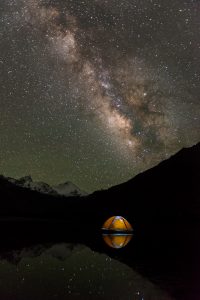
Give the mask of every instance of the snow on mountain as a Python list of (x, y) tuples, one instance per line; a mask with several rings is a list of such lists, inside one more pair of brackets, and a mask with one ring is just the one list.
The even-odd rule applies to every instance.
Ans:
[(57, 192), (50, 186), (46, 183), (42, 182), (34, 182), (31, 177), (32, 176), (26, 176), (19, 179), (9, 178), (8, 179), (9, 181), (19, 186), (33, 190), (37, 191), (41, 193), (49, 194), (53, 195), (57, 195)]
[(7, 178), (9, 181), (19, 186), (33, 190), (37, 191), (41, 193), (54, 195), (67, 196), (65, 197), (74, 196), (82, 196), (87, 195), (86, 193), (80, 190), (77, 186), (70, 182), (65, 182), (67, 183), (60, 184), (54, 187), (52, 187), (46, 183), (42, 182), (34, 182), (31, 177), (32, 176), (26, 176), (19, 179), (9, 178)]
[(87, 193), (79, 189), (77, 186), (70, 182), (65, 182), (67, 183), (60, 184), (56, 186), (53, 187), (53, 188), (59, 195), (68, 196), (86, 196), (87, 194)]

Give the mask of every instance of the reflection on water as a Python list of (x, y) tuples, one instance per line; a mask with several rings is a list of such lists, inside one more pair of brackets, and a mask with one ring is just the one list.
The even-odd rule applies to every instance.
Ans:
[(144, 278), (127, 266), (114, 259), (104, 254), (100, 254), (91, 250), (87, 247), (82, 245), (66, 244), (56, 244), (47, 248), (40, 246), (19, 251), (14, 251), (5, 258), (0, 260), (0, 299), (8, 300), (15, 299), (47, 300), (56, 299), (117, 299), (146, 300), (150, 299), (159, 300), (170, 300), (171, 298), (145, 278)]
[(103, 234), (103, 238), (105, 242), (108, 246), (113, 248), (118, 249), (125, 247), (130, 241), (131, 240), (133, 235), (131, 234)]

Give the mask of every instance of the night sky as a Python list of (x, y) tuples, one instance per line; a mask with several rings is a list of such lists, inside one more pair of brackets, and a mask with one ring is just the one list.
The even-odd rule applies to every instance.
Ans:
[(200, 2), (196, 0), (79, 0), (44, 0), (1, 0), (0, 7), (0, 173), (6, 176), (19, 177), (30, 174), (34, 180), (55, 184), (66, 181), (71, 181), (86, 191), (90, 191), (111, 186), (127, 180), (173, 154), (183, 147), (192, 145), (200, 140), (200, 17)]

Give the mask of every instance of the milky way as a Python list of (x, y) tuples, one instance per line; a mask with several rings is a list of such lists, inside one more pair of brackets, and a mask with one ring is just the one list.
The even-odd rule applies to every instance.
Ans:
[(198, 17), (200, 6), (198, 1), (122, 1), (113, 0), (107, 1), (74, 1), (8, 0), (1, 3), (0, 52), (0, 78), (1, 82), (0, 101), (0, 132), (1, 136), (0, 163), (0, 172), (6, 175), (16, 177), (31, 174), (35, 180), (42, 180), (52, 184), (69, 180), (74, 182), (87, 191), (108, 187), (126, 180), (166, 158), (183, 147), (191, 145), (200, 139), (200, 126), (199, 122), (200, 102), (199, 96), (200, 22)]

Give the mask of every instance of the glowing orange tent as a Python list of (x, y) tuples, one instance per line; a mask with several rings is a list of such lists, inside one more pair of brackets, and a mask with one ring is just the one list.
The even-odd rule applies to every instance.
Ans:
[(102, 230), (116, 231), (125, 232), (129, 232), (133, 230), (131, 225), (130, 224), (126, 219), (121, 216), (112, 216), (114, 217), (110, 217), (103, 225)]

